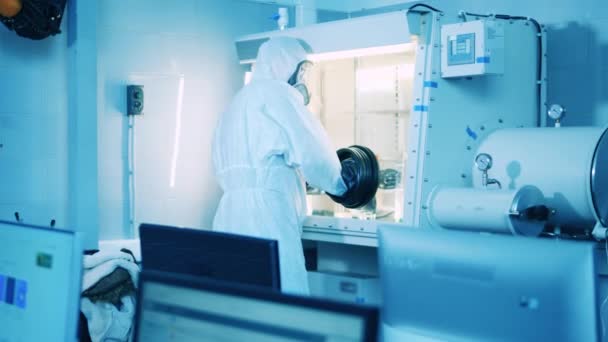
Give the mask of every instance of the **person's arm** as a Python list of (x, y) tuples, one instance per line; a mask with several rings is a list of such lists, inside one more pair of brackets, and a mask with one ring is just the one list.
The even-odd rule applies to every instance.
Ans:
[(288, 165), (299, 168), (306, 181), (311, 185), (333, 195), (341, 196), (348, 190), (341, 176), (341, 166), (335, 149), (326, 132), (317, 118), (307, 108), (297, 101), (296, 95), (290, 94), (286, 97), (277, 96), (265, 108), (266, 114), (281, 128), (288, 146), (284, 154), (284, 159)]

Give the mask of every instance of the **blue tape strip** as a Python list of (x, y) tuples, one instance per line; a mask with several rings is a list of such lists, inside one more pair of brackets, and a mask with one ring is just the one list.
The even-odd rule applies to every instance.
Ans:
[(428, 106), (420, 105), (415, 105), (414, 108), (413, 108), (415, 112), (424, 112), (428, 111)]
[(431, 88), (438, 88), (438, 83), (433, 81), (425, 81), (423, 84), (424, 87)]
[(6, 285), (7, 281), (7, 277), (3, 275), (0, 274), (0, 303), (3, 303), (5, 300)]
[(22, 280), (17, 279), (15, 286), (14, 302), (16, 307), (23, 309), (26, 309), (27, 303), (27, 288), (28, 290), (27, 282)]
[(467, 125), (466, 131), (467, 135), (472, 138), (472, 139), (477, 140), (478, 137), (476, 133), (468, 126)]
[(476, 63), (481, 64), (489, 64), (490, 62), (490, 58), (489, 56), (485, 56), (483, 57), (477, 57), (476, 62)]
[(14, 304), (14, 299), (15, 285), (16, 279), (12, 277), (8, 277), (7, 280), (6, 284), (5, 303), (10, 304)]

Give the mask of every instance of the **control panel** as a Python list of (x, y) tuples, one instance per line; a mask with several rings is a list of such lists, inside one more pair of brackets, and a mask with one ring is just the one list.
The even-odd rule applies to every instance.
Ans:
[(491, 74), (498, 75), (504, 73), (504, 26), (503, 22), (492, 20), (479, 20), (475, 21), (465, 22), (455, 24), (443, 25), (441, 29), (441, 74), (443, 78), (475, 76)]

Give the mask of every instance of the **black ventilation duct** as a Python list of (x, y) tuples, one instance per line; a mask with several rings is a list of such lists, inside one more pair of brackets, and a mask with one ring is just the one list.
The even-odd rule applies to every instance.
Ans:
[[(8, 3), (16, 4), (21, 7), (18, 13), (13, 16), (4, 16), (0, 14), (0, 20), (6, 27), (15, 32), (20, 36), (35, 40), (40, 40), (61, 32), (59, 28), (62, 20), (67, 0), (0, 0), (0, 5), (9, 6)], [(6, 5), (1, 2), (5, 1)]]

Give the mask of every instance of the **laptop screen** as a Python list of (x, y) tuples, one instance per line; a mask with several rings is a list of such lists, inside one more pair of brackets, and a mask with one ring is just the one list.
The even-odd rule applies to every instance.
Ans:
[(0, 341), (73, 341), (77, 339), (76, 331), (79, 305), (82, 261), (82, 251), (78, 237), (73, 232), (0, 222)]
[(395, 338), (406, 339), (409, 334), (450, 341), (597, 341), (598, 331), (596, 286), (597, 280), (594, 256), (594, 244), (589, 242), (545, 239), (465, 232), (438, 231), (397, 227), (380, 227), (379, 256), (383, 298), (383, 327)]
[(280, 291), (280, 277), (277, 241), (252, 237), (206, 230), (172, 227), (148, 224), (141, 224), (140, 233), (143, 270), (150, 270), (183, 274), (198, 277), (212, 278), (218, 280), (271, 288)]
[(252, 288), (216, 286), (211, 283), (199, 283), (195, 286), (181, 282), (174, 283), (170, 278), (143, 277), (142, 282), (137, 335), (139, 341), (301, 341), (361, 341), (374, 340), (377, 317), (377, 310), (348, 304), (322, 302), (315, 299), (255, 291)]

